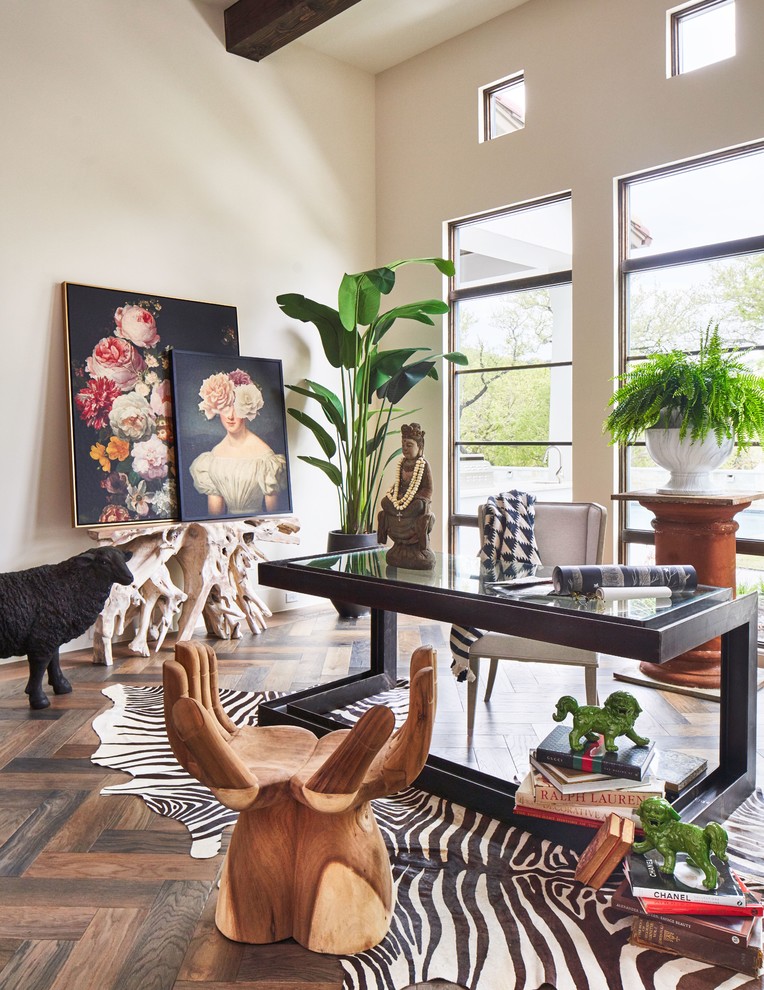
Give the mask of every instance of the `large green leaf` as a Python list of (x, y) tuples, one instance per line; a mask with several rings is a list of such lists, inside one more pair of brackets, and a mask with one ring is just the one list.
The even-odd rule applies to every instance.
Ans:
[(414, 354), (421, 351), (429, 351), (428, 347), (412, 347), (376, 352), (370, 357), (369, 387), (370, 393), (375, 391), (383, 384), (400, 371), (404, 364)]
[(429, 325), (435, 324), (428, 314), (442, 315), (448, 312), (449, 308), (447, 303), (438, 299), (429, 299), (403, 305), (392, 309), (380, 315), (374, 324), (373, 333), (373, 339), (376, 344), (390, 328), (397, 319), (411, 319)]
[(373, 322), (379, 312), (380, 300), (380, 290), (375, 283), (368, 278), (367, 273), (360, 273), (355, 275), (344, 274), (338, 293), (338, 304), (340, 320), (345, 329), (351, 331), (355, 330), (357, 325), (368, 326)]
[(448, 361), (457, 364), (461, 366), (465, 366), (469, 364), (469, 359), (462, 353), (457, 351), (455, 352), (450, 352), (443, 354), (443, 358)]
[(325, 455), (330, 458), (336, 453), (336, 444), (334, 440), (321, 424), (301, 410), (294, 408), (288, 408), (287, 412), (302, 425), (310, 429), (320, 445)]
[(318, 401), (327, 419), (331, 422), (342, 438), (346, 439), (346, 432), (344, 408), (339, 397), (328, 389), (315, 382), (305, 379), (308, 388), (292, 385), (286, 386), (289, 390)]
[(344, 340), (347, 334), (337, 311), (302, 295), (292, 293), (277, 296), (277, 302), (284, 313), (291, 318), (307, 323), (313, 323), (318, 330), (326, 358), (333, 367), (348, 366), (343, 364), (343, 350), (347, 351), (347, 344)]
[(380, 427), (376, 434), (367, 440), (366, 451), (367, 458), (385, 442), (388, 432), (387, 425)]
[(298, 459), (303, 461), (322, 470), (337, 488), (342, 488), (343, 484), (343, 477), (338, 467), (331, 463), (314, 457), (303, 455), (298, 455)]
[(435, 258), (422, 258), (404, 259), (393, 262), (386, 266), (393, 270), (404, 265), (413, 264), (432, 264), (444, 275), (451, 277), (455, 274), (455, 267), (453, 262), (447, 259), (437, 257)]
[(435, 366), (435, 361), (428, 359), (405, 366), (387, 382), (377, 389), (377, 397), (386, 399), (392, 403), (396, 403), (421, 381), (430, 375)]
[(375, 269), (363, 273), (376, 287), (382, 294), (389, 294), (395, 283), (395, 274), (388, 266)]

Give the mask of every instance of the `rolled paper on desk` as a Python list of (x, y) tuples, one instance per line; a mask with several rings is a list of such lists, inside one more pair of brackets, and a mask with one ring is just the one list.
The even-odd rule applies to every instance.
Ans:
[(694, 566), (688, 565), (609, 565), (555, 566), (552, 578), (555, 593), (565, 595), (576, 593), (588, 594), (600, 588), (667, 587), (673, 591), (691, 592), (697, 588), (697, 576)]
[(595, 593), (596, 599), (607, 602), (618, 600), (642, 599), (653, 598), (657, 599), (665, 606), (670, 604), (672, 592), (668, 586), (651, 586), (649, 587), (601, 587), (596, 589)]

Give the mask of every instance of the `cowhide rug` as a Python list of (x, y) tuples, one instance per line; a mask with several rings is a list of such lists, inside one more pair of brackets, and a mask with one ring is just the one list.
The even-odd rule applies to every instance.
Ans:
[[(628, 945), (630, 919), (609, 907), (610, 887), (594, 891), (573, 880), (577, 854), (483, 815), (413, 788), (374, 803), (375, 813), (389, 849), (396, 889), (396, 906), (391, 929), (383, 942), (368, 952), (341, 958), (347, 990), (399, 990), (424, 981), (447, 980), (471, 990), (537, 990), (545, 983), (559, 990), (751, 990), (764, 984), (731, 971)], [(206, 858), (218, 853), (223, 829), (235, 821), (236, 814), (222, 807), (208, 791), (185, 773), (172, 756), (165, 732), (161, 688), (114, 685), (104, 690), (115, 706), (95, 719), (94, 727), (103, 742), (92, 758), (96, 764), (128, 772), (133, 779), (104, 789), (103, 794), (137, 794), (153, 811), (182, 821), (191, 832), (191, 856)], [(764, 797), (759, 790), (727, 821), (732, 865), (757, 889), (764, 890)], [(256, 721), (258, 703), (269, 695), (221, 690), (221, 702), (237, 725)], [(348, 712), (350, 722), (358, 712)]]

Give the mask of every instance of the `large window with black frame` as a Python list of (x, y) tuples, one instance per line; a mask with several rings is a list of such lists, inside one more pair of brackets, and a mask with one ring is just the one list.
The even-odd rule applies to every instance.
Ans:
[[(675, 349), (690, 353), (697, 352), (702, 330), (718, 325), (725, 348), (738, 350), (738, 356), (758, 374), (764, 374), (764, 196), (764, 142), (620, 180), (621, 279), (620, 371), (624, 372), (653, 352)], [(738, 590), (758, 590), (764, 604), (764, 501), (756, 501), (738, 516), (737, 559)], [(632, 501), (620, 508), (620, 531), (623, 558), (632, 563), (654, 560), (651, 514)], [(721, 488), (733, 491), (764, 491), (764, 460), (760, 444), (743, 451), (737, 449), (720, 470)], [(621, 491), (656, 489), (667, 476), (650, 461), (642, 442), (621, 451), (620, 484)], [(764, 638), (764, 629), (760, 624), (759, 639)]]
[(571, 386), (572, 382), (571, 308), (571, 196), (567, 193), (452, 222), (449, 227), (451, 256), (457, 269), (451, 285), (450, 347), (466, 354), (469, 364), (451, 369), (449, 428), (450, 469), (449, 544), (453, 552), (473, 553), (478, 545), (476, 508), (489, 496), (512, 489), (528, 491), (547, 501), (570, 501), (572, 492)]

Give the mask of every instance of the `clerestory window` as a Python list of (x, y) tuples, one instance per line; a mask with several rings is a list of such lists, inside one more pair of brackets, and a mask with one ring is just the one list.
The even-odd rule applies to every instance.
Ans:
[(521, 72), (481, 88), (480, 93), (481, 120), (480, 133), (480, 141), (488, 141), (525, 128), (526, 102), (526, 90), (524, 74)]
[(669, 74), (673, 76), (687, 73), (734, 56), (736, 52), (735, 13), (735, 0), (704, 0), (680, 6), (668, 12), (669, 38)]

